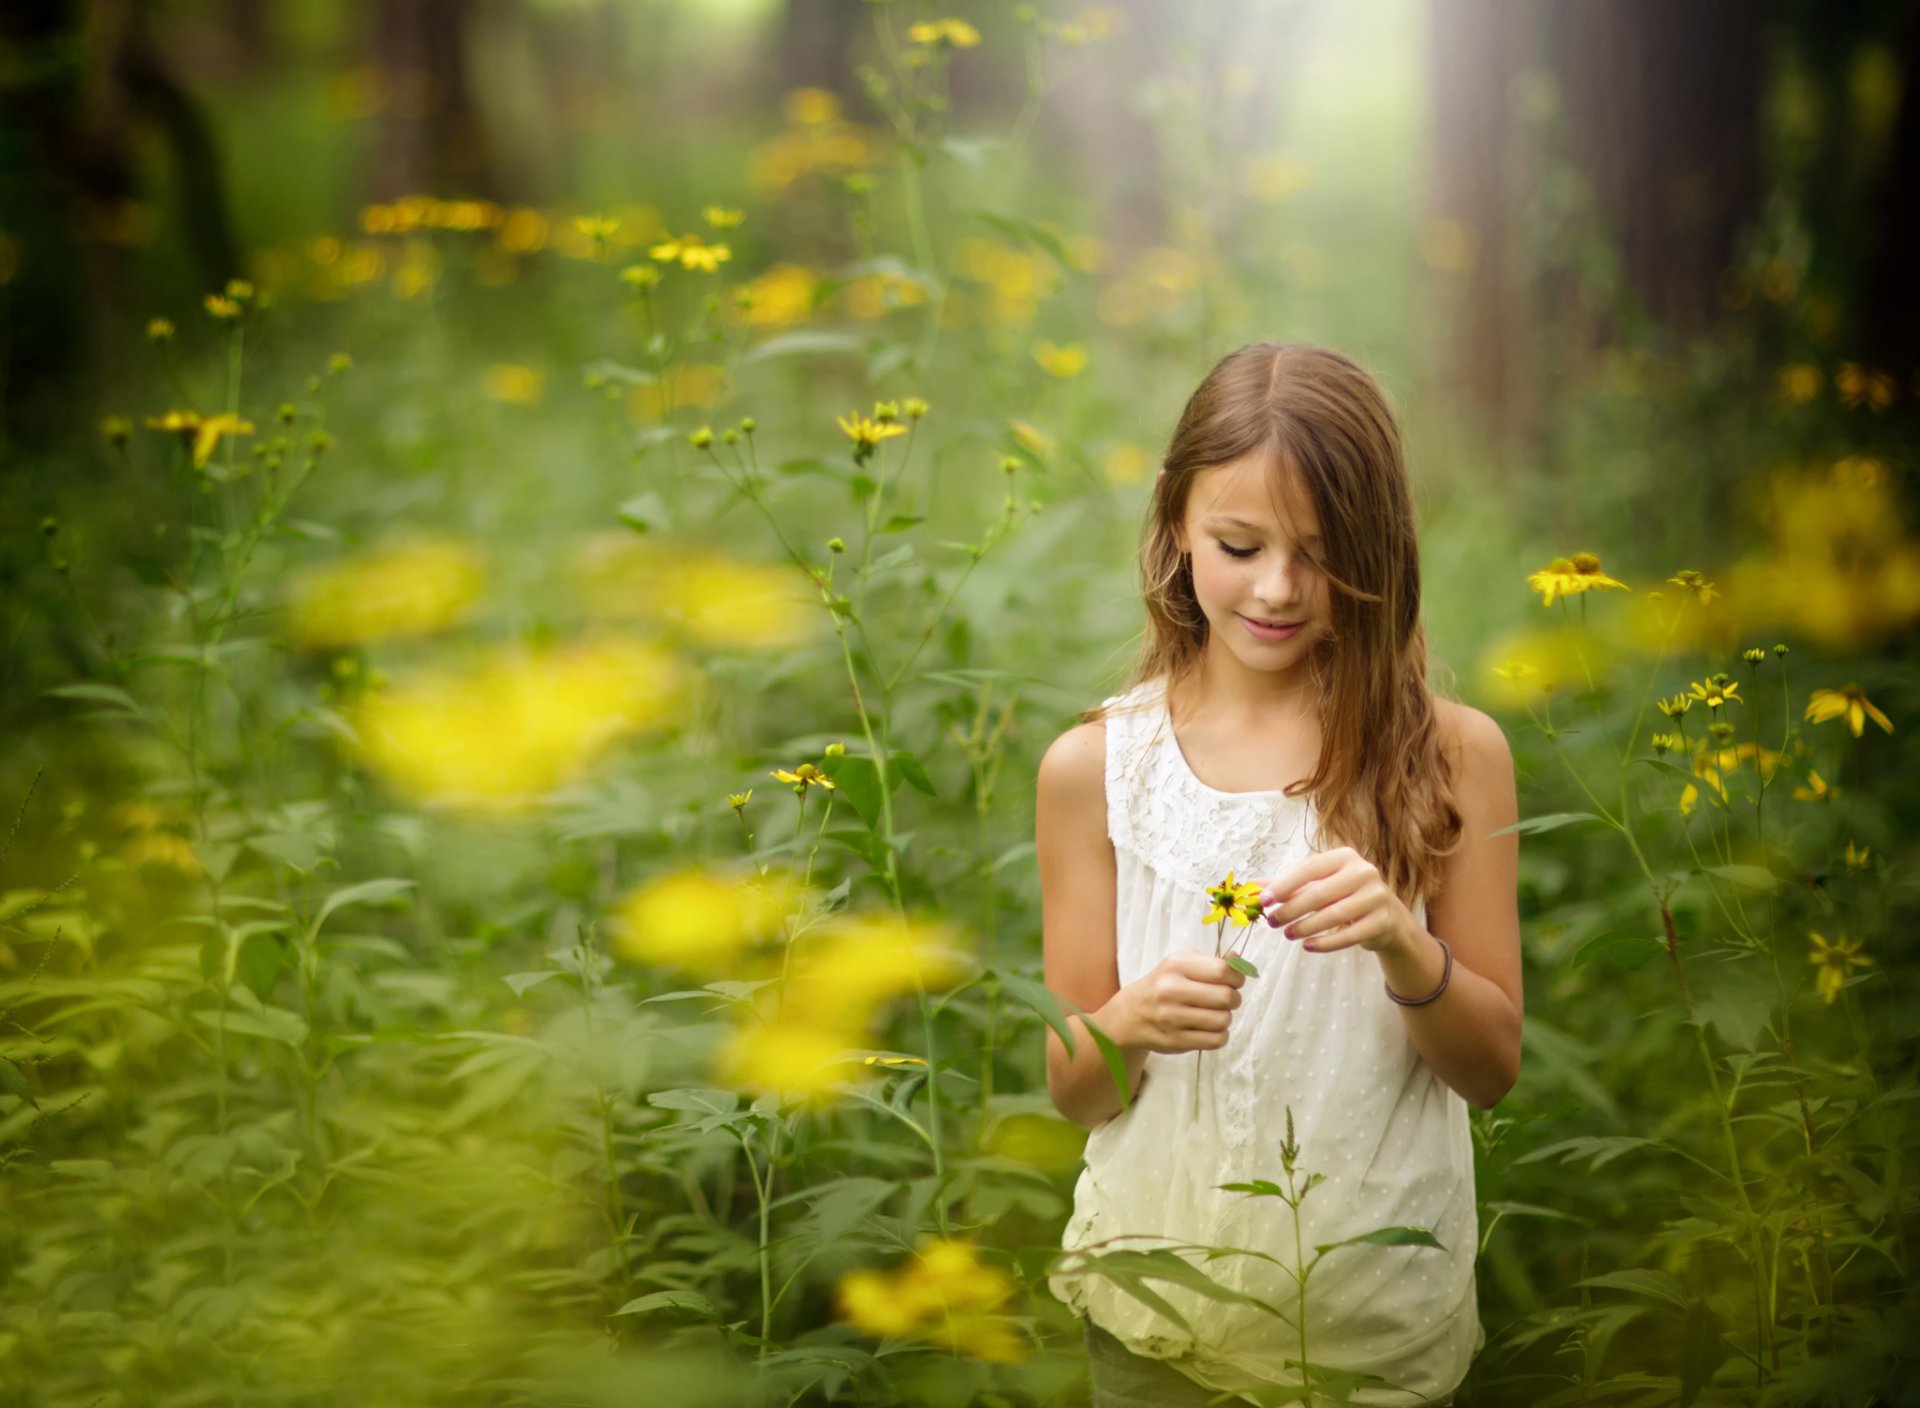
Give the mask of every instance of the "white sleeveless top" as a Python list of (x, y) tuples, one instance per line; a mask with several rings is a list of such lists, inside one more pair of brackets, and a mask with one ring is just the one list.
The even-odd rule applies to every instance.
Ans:
[[(1386, 1226), (1425, 1226), (1445, 1248), (1354, 1246), (1327, 1253), (1308, 1279), (1308, 1354), (1315, 1364), (1376, 1373), (1428, 1399), (1450, 1396), (1483, 1343), (1475, 1279), (1478, 1229), (1469, 1107), (1417, 1054), (1373, 954), (1359, 947), (1314, 954), (1260, 922), (1226, 936), (1249, 935), (1243, 950), (1260, 971), (1246, 981), (1225, 1049), (1204, 1053), (1198, 1121), (1193, 1116), (1196, 1056), (1150, 1054), (1133, 1105), (1091, 1132), (1063, 1248), (1147, 1250), (1177, 1242), (1250, 1248), (1297, 1267), (1292, 1212), (1281, 1199), (1218, 1191), (1218, 1183), (1263, 1179), (1287, 1186), (1279, 1154), (1290, 1105), (1297, 1139), (1296, 1188), (1313, 1171), (1326, 1176), (1302, 1201), (1300, 1245), (1311, 1262), (1315, 1247)], [(1222, 793), (1196, 778), (1175, 741), (1162, 680), (1107, 700), (1105, 775), (1109, 833), (1117, 866), (1116, 944), (1120, 984), (1141, 978), (1177, 949), (1215, 950), (1205, 890), (1233, 870), (1236, 881), (1277, 879), (1320, 846), (1311, 801), (1277, 792)], [(1053, 1293), (1139, 1354), (1164, 1360), (1208, 1388), (1242, 1391), (1263, 1384), (1299, 1385), (1296, 1283), (1283, 1266), (1240, 1255), (1203, 1263), (1212, 1279), (1281, 1307), (1288, 1320), (1157, 1280), (1146, 1283), (1190, 1321), (1190, 1333), (1099, 1274), (1055, 1276)], [(1421, 1399), (1375, 1387), (1356, 1391), (1355, 1403), (1406, 1405)]]

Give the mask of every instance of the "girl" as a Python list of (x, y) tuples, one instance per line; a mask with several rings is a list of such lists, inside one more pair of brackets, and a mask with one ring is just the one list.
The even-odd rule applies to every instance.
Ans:
[[(1516, 886), (1516, 806), (1510, 751), (1487, 716), (1433, 696), (1427, 684), (1415, 528), (1398, 431), (1380, 387), (1355, 361), (1326, 348), (1258, 343), (1226, 356), (1189, 399), (1158, 478), (1140, 552), (1149, 625), (1131, 684), (1051, 745), (1038, 772), (1036, 823), (1047, 986), (1078, 1004), (1121, 1048), (1130, 1085), (1129, 1109), (1079, 1017), (1075, 1056), (1049, 1031), (1047, 1078), (1056, 1107), (1092, 1130), (1064, 1242), (1068, 1252), (1194, 1244), (1253, 1250), (1202, 1264), (1211, 1278), (1297, 1316), (1296, 1253), (1389, 1225), (1425, 1227), (1442, 1247), (1355, 1245), (1329, 1253), (1308, 1280), (1305, 1348), (1310, 1364), (1380, 1376), (1354, 1403), (1448, 1403), (1484, 1340), (1476, 1305), (1477, 1218), (1467, 1104), (1491, 1109), (1519, 1074), (1522, 1000)], [(1149, 1285), (1184, 1315), (1185, 1327), (1096, 1272), (1055, 1277), (1054, 1290), (1086, 1321), (1094, 1406), (1195, 1404), (1272, 1385), (1301, 1387), (1301, 1329), (1255, 1305), (1212, 1299), (1163, 1279)], [(1229, 873), (1258, 880), (1265, 922), (1245, 949), (1259, 975), (1247, 979), (1214, 954), (1206, 891)], [(1299, 1148), (1299, 1178), (1325, 1176), (1294, 1213), (1280, 1198), (1221, 1190), (1221, 1184), (1262, 1178), (1286, 1186), (1280, 1153), (1290, 1109)]]

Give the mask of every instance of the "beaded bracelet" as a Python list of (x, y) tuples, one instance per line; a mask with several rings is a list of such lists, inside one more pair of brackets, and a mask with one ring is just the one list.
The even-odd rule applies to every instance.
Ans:
[(1442, 994), (1449, 984), (1453, 960), (1450, 946), (1435, 934), (1434, 938), (1441, 946), (1445, 954), (1445, 962), (1441, 979), (1435, 989), (1424, 997), (1414, 998), (1403, 997), (1394, 993), (1388, 985), (1386, 988), (1387, 994), (1393, 1001), (1402, 1005), (1421, 1005), (1432, 1002)]

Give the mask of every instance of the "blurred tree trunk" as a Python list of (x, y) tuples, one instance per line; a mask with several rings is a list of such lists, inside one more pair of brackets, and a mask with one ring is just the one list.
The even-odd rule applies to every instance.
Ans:
[(1920, 397), (1920, 273), (1912, 254), (1915, 229), (1920, 229), (1920, 12), (1909, 17), (1901, 45), (1901, 95), (1893, 136), (1878, 195), (1874, 244), (1857, 294), (1861, 308), (1863, 357), (1873, 366), (1891, 371), (1906, 380), (1904, 405)]
[(143, 130), (158, 135), (177, 185), (182, 244), (199, 291), (214, 290), (240, 272), (217, 141), (207, 117), (169, 67), (153, 36), (150, 5), (141, 0), (17, 0), (0, 9), (0, 33), (22, 79), (0, 89), (0, 119), (23, 155), (19, 165), (0, 174), (8, 229), (23, 242), (31, 276), (22, 282), (16, 314), (21, 342), (35, 350), (29, 363), (7, 369), (14, 386), (47, 385), (91, 370), (96, 384), (118, 384), (115, 367), (133, 299), (127, 250), (150, 239), (155, 216), (138, 149)]
[(1434, 221), (1426, 237), (1427, 258), (1451, 279), (1454, 293), (1446, 308), (1447, 332), (1434, 379), (1443, 394), (1476, 408), (1495, 433), (1522, 438), (1533, 429), (1539, 401), (1532, 307), (1526, 276), (1532, 264), (1523, 228), (1525, 194), (1535, 169), (1520, 114), (1521, 81), (1536, 45), (1531, 29), (1532, 7), (1515, 7), (1506, 0), (1431, 0), (1429, 12), (1433, 142), (1429, 207)]
[(470, 0), (380, 0), (376, 16), (374, 60), (385, 76), (390, 92), (383, 108), (373, 186), (376, 199), (391, 199), (408, 194), (498, 197), (495, 163), (469, 75), (466, 48), (475, 7)]
[[(1525, 433), (1542, 390), (1528, 385), (1543, 354), (1543, 272), (1560, 250), (1543, 250), (1537, 265), (1519, 234), (1553, 161), (1569, 162), (1590, 195), (1598, 229), (1618, 255), (1625, 291), (1656, 327), (1681, 334), (1705, 328), (1718, 312), (1723, 275), (1735, 259), (1762, 192), (1760, 122), (1767, 8), (1750, 0), (1566, 0), (1538, 8), (1494, 0), (1431, 0), (1436, 141), (1434, 210), (1463, 224), (1476, 261), (1451, 337), (1461, 385), (1496, 432)], [(1560, 128), (1550, 152), (1516, 120), (1518, 89), (1534, 66), (1551, 77), (1560, 99)], [(1590, 306), (1563, 280), (1553, 318), (1575, 320), (1570, 334), (1577, 345), (1603, 345), (1614, 337), (1616, 308)]]
[(856, 92), (853, 57), (857, 45), (866, 37), (867, 6), (839, 0), (788, 0), (779, 55), (779, 93), (775, 95), (776, 105), (782, 95), (800, 87), (822, 88), (850, 100)]

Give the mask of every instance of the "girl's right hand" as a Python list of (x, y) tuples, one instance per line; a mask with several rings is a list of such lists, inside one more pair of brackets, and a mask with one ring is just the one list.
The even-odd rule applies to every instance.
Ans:
[(1173, 952), (1148, 974), (1121, 988), (1115, 997), (1125, 1017), (1113, 1035), (1118, 1044), (1161, 1054), (1174, 1054), (1223, 1048), (1227, 1043), (1231, 1012), (1242, 1003), (1241, 987), (1246, 979), (1222, 958), (1195, 950)]

